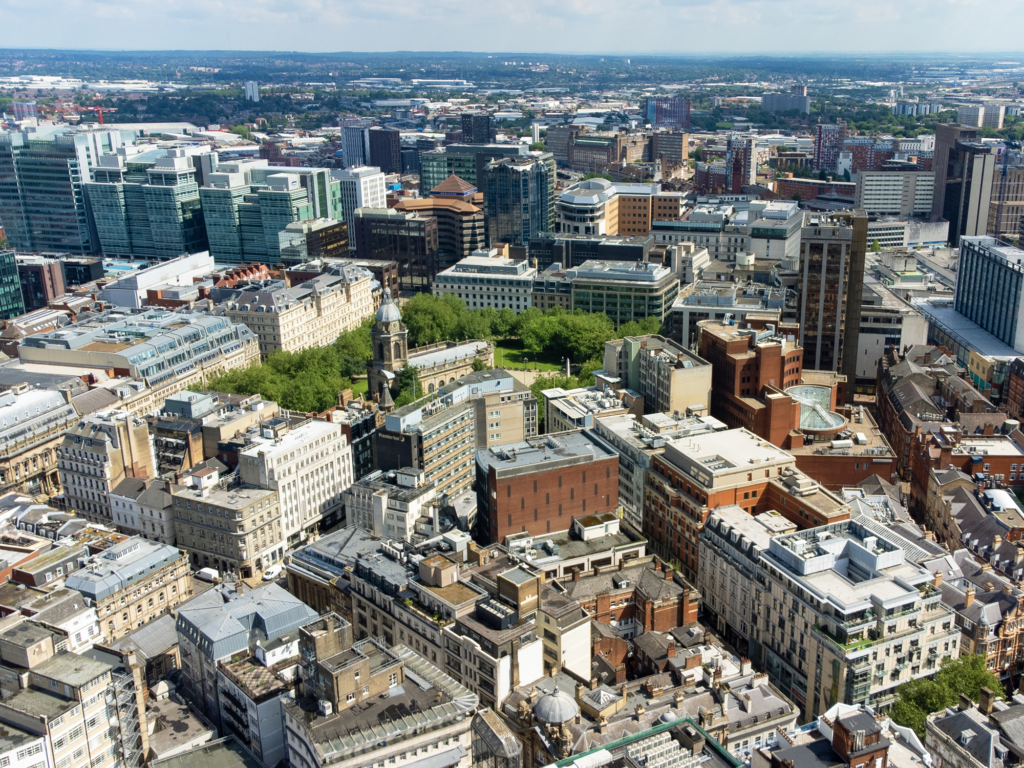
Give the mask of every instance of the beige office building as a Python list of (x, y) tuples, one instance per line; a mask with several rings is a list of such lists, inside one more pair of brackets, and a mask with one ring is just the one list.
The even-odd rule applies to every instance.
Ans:
[(372, 292), (373, 275), (368, 270), (354, 265), (334, 267), (327, 273), (290, 288), (282, 281), (263, 283), (244, 290), (228, 304), (226, 314), (232, 321), (246, 326), (258, 336), (261, 356), (266, 357), (277, 351), (297, 352), (306, 349), (326, 346), (334, 342), (341, 333), (357, 328), (364, 319), (373, 315), (375, 310)]

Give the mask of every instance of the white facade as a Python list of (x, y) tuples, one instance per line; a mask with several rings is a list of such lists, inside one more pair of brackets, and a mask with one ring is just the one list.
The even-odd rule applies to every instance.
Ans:
[(393, 483), (380, 472), (374, 472), (349, 487), (344, 494), (344, 501), (347, 524), (376, 535), (395, 540), (409, 541), (414, 533), (417, 519), (421, 516), (430, 516), (432, 503), (436, 497), (436, 488), (426, 486), (423, 474), (420, 470), (399, 470)]
[[(478, 670), (476, 675), (462, 675), (462, 683), (485, 701), (503, 702), (514, 689), (512, 678), (513, 658), (511, 654), (496, 658), (484, 651), (479, 643), (467, 635), (456, 634), (453, 627), (447, 627), (442, 631), (444, 646), (448, 654), (458, 656), (462, 668)], [(543, 659), (543, 643), (539, 637), (518, 647), (519, 685), (535, 681), (544, 676)], [(487, 681), (495, 687), (493, 691), (479, 687), (479, 682), (486, 679), (485, 671), (493, 669), (493, 681)], [(586, 625), (589, 640), (589, 621)], [(452, 659), (447, 657), (450, 668)]]
[(194, 279), (208, 276), (214, 270), (214, 259), (207, 251), (175, 259), (132, 273), (105, 286), (100, 293), (101, 300), (120, 307), (142, 308), (147, 290), (158, 285), (189, 286), (194, 285)]
[(533, 282), (538, 270), (529, 266), (526, 260), (517, 260), (498, 257), (495, 250), (487, 252), (479, 251), (438, 274), (433, 284), (432, 293), (436, 295), (452, 294), (465, 301), (468, 308), (477, 309), (489, 307), (499, 310), (505, 308), (513, 309), (517, 313), (531, 307)]
[(924, 215), (930, 213), (934, 188), (934, 171), (861, 171), (857, 176), (855, 198), (855, 208), (863, 208), (868, 214), (915, 215)]
[(377, 167), (364, 166), (331, 172), (332, 178), (341, 182), (341, 189), (343, 213), (349, 229), (350, 248), (354, 249), (356, 245), (355, 218), (355, 211), (360, 208), (387, 209), (386, 197), (385, 174)]
[(9, 747), (0, 753), (0, 764), (8, 768), (51, 768), (47, 746), (44, 736), (32, 734), (5, 723), (4, 728), (6, 734), (3, 741)]
[(326, 514), (342, 509), (342, 493), (353, 483), (352, 450), (339, 424), (312, 420), (277, 437), (266, 432), (254, 445), (241, 452), (239, 463), (242, 481), (277, 491), (281, 511), (283, 536), (290, 547), (305, 539)]
[(133, 534), (141, 534), (139, 507), (135, 499), (112, 492), (109, 495), (114, 524), (119, 528), (125, 528)]
[(259, 86), (257, 81), (248, 81), (245, 83), (244, 90), (245, 98), (247, 101), (258, 102), (260, 101)]

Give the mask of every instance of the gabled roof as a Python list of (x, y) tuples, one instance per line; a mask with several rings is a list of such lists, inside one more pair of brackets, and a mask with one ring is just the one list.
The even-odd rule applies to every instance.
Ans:
[(468, 195), (477, 192), (477, 187), (462, 179), (454, 174), (453, 174), (429, 191), (431, 195), (437, 194), (448, 195)]

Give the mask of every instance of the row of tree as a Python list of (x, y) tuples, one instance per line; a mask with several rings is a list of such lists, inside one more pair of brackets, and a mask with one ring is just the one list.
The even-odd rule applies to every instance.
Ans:
[(408, 330), (410, 347), (425, 345), (447, 340), (491, 339), (518, 338), (532, 355), (558, 362), (567, 357), (574, 362), (584, 362), (601, 358), (605, 342), (627, 335), (639, 335), (659, 332), (661, 324), (656, 316), (626, 323), (617, 329), (608, 316), (602, 313), (568, 312), (561, 308), (553, 308), (545, 312), (532, 307), (517, 314), (510, 308), (498, 310), (493, 308), (469, 309), (464, 301), (453, 295), (436, 296), (424, 293), (415, 295), (402, 309), (403, 320)]

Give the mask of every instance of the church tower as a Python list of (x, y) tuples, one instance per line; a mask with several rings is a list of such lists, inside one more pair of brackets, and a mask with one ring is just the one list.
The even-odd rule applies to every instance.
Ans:
[(382, 303), (376, 314), (375, 323), (371, 331), (371, 342), (373, 350), (373, 360), (368, 366), (368, 397), (377, 394), (383, 395), (383, 388), (390, 389), (398, 374), (408, 363), (407, 329), (402, 322), (400, 311), (393, 301), (389, 289), (385, 288)]

